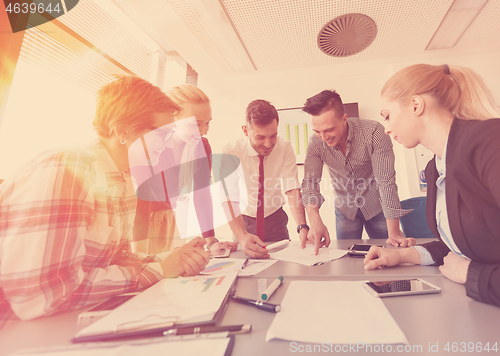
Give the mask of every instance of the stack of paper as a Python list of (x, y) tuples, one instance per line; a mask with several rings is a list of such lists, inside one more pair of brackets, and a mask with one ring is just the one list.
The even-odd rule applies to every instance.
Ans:
[(308, 343), (355, 344), (359, 343), (372, 344), (408, 344), (407, 339), (390, 314), (381, 300), (372, 296), (363, 286), (361, 281), (292, 281), (281, 304), (281, 310), (274, 319), (266, 336), (266, 341), (276, 338), (285, 340)]
[(314, 255), (314, 245), (308, 244), (303, 250), (301, 247), (301, 243), (297, 241), (291, 241), (287, 247), (275, 253), (270, 253), (270, 257), (274, 259), (298, 263), (308, 266), (313, 266), (334, 260), (342, 257), (347, 254), (348, 251), (324, 247), (319, 249), (318, 255)]

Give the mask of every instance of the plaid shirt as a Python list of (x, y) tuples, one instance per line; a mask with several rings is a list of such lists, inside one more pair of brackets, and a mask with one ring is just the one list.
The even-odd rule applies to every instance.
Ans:
[(60, 311), (80, 308), (106, 299), (114, 295), (151, 286), (162, 278), (162, 271), (158, 257), (132, 254), (130, 248), (131, 230), (137, 201), (129, 175), (120, 173), (102, 143), (96, 140), (87, 148), (45, 152), (22, 168), (14, 177), (0, 185), (0, 327), (14, 313), (23, 321)]
[(383, 125), (375, 121), (356, 118), (349, 118), (347, 122), (348, 127), (347, 148), (345, 156), (338, 147), (330, 147), (315, 135), (311, 136), (310, 142), (307, 148), (302, 186), (302, 196), (304, 205), (313, 204), (320, 206), (325, 200), (320, 191), (320, 183), (322, 175), (323, 163), (327, 166), (336, 195), (334, 202), (335, 207), (348, 219), (354, 220), (358, 207), (367, 221), (382, 211), (387, 219), (396, 219), (412, 211), (402, 209), (399, 200), (395, 178), (394, 162), (395, 158), (390, 137), (384, 133)]

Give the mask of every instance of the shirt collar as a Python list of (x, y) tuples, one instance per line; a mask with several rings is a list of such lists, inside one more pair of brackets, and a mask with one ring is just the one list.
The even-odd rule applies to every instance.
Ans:
[(250, 139), (248, 137), (245, 139), (246, 151), (248, 156), (257, 156), (259, 155), (251, 145), (250, 143)]
[(440, 176), (442, 176), (446, 174), (446, 160), (447, 146), (448, 140), (447, 138), (443, 151), (442, 156), (440, 159), (437, 155), (436, 158), (436, 168)]
[(131, 171), (127, 170), (121, 173), (105, 147), (102, 142), (98, 138), (90, 143), (89, 143), (88, 147), (92, 152), (96, 158), (96, 162), (104, 173), (109, 187), (118, 183), (126, 183), (125, 177), (130, 177), (130, 172)]
[(354, 130), (351, 129), (351, 126), (352, 124), (350, 119), (348, 119), (347, 122), (348, 135), (346, 139), (346, 144), (351, 142)]

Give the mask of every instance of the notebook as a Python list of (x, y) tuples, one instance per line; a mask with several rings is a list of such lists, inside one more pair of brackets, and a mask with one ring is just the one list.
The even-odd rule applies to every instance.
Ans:
[(72, 341), (79, 342), (98, 341), (135, 336), (150, 336), (163, 335), (163, 332), (172, 328), (202, 325), (216, 325), (222, 318), (228, 303), (229, 296), (234, 290), (237, 273), (231, 273), (226, 275), (210, 276), (197, 276), (184, 278), (164, 279), (118, 307), (110, 313), (89, 326), (79, 331)]

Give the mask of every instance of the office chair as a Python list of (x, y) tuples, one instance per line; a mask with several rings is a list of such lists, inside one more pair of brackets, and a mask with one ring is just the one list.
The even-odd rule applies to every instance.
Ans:
[(434, 234), (430, 230), (427, 223), (425, 211), (426, 205), (426, 197), (416, 197), (401, 201), (401, 205), (403, 209), (414, 209), (413, 211), (406, 215), (400, 218), (401, 223), (404, 234), (408, 237), (419, 238), (435, 238)]

